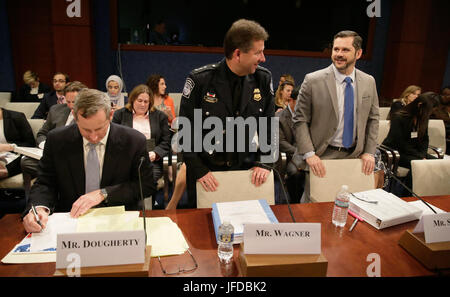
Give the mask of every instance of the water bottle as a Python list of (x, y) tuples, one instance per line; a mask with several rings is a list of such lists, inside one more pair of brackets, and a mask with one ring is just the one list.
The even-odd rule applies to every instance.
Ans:
[(220, 262), (225, 263), (231, 262), (230, 261), (233, 256), (233, 247), (234, 231), (234, 227), (227, 221), (225, 221), (219, 226), (218, 231), (218, 235), (219, 239), (218, 246), (218, 256), (220, 260)]
[(348, 190), (348, 186), (347, 185), (343, 185), (340, 190), (336, 195), (332, 218), (332, 222), (335, 226), (340, 227), (344, 227), (346, 223), (347, 219), (350, 197)]

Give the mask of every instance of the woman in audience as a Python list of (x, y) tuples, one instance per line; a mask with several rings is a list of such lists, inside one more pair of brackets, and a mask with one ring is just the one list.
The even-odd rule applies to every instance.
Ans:
[(404, 90), (399, 99), (394, 99), (389, 112), (387, 119), (390, 120), (392, 115), (393, 114), (400, 110), (400, 109), (414, 101), (421, 93), (421, 87), (413, 85), (410, 85)]
[(107, 92), (105, 93), (109, 96), (111, 103), (112, 108), (114, 111), (121, 108), (125, 106), (127, 99), (122, 93), (123, 86), (123, 82), (121, 78), (120, 77), (115, 75), (110, 75), (106, 81), (106, 86)]
[(167, 87), (163, 76), (158, 74), (153, 74), (148, 78), (146, 83), (154, 95), (154, 107), (159, 110), (163, 112), (167, 115), (168, 119), (169, 126), (171, 125), (176, 116), (175, 113), (174, 101), (166, 92)]
[[(428, 132), (428, 122), (434, 107), (439, 104), (440, 96), (432, 92), (427, 92), (420, 95), (414, 101), (392, 115), (389, 133), (382, 144), (398, 151), (400, 155), (399, 166), (411, 169), (411, 160), (418, 160), (422, 159), (433, 158), (432, 156), (427, 154), (429, 141)], [(411, 186), (411, 170), (410, 170), (406, 180), (406, 185)]]
[(45, 93), (51, 92), (51, 88), (45, 84), (40, 82), (39, 77), (37, 73), (29, 70), (24, 73), (23, 78), (24, 84), (18, 91), (14, 93), (13, 97), (10, 102), (40, 102), (43, 98)]
[(276, 112), (277, 112), (284, 109), (287, 105), (287, 103), (290, 98), (292, 92), (294, 88), (295, 87), (293, 82), (289, 80), (285, 80), (279, 87), (276, 92), (275, 97)]
[(13, 152), (15, 147), (18, 146), (35, 147), (36, 145), (34, 136), (30, 125), (23, 113), (0, 108), (0, 179), (13, 176), (21, 173), (20, 161), (20, 157), (10, 152)]
[(130, 94), (128, 103), (121, 109), (117, 110), (114, 114), (112, 122), (131, 127), (141, 132), (147, 138), (149, 157), (153, 165), (153, 175), (155, 184), (163, 173), (163, 159), (168, 153), (170, 149), (170, 134), (166, 114), (158, 110), (153, 107), (153, 95), (148, 86), (142, 84), (135, 87)]

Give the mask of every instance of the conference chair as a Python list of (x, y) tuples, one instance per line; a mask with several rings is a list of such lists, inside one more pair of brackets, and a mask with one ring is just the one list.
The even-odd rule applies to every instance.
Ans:
[(362, 172), (362, 159), (334, 159), (332, 160), (322, 160), (326, 173), (325, 177), (320, 178), (311, 173), (310, 176), (310, 198), (311, 202), (327, 202), (334, 201), (337, 193), (343, 185), (347, 185), (349, 189), (352, 193), (370, 190), (376, 188), (374, 174), (366, 175)]
[(179, 110), (181, 102), (182, 93), (169, 93), (168, 95), (173, 99), (174, 103), (175, 111), (175, 115), (178, 116), (179, 112)]
[(428, 132), (429, 138), (429, 154), (436, 156), (438, 159), (442, 159), (444, 157), (446, 150), (446, 134), (445, 125), (443, 120), (429, 120)]
[(5, 109), (22, 112), (24, 113), (27, 119), (30, 119), (33, 115), (40, 103), (38, 102), (9, 102), (5, 105)]
[(256, 200), (265, 199), (270, 206), (275, 204), (274, 176), (272, 170), (265, 183), (259, 186), (258, 187), (251, 183), (252, 170), (241, 170), (239, 171), (216, 171), (212, 172), (219, 184), (217, 190), (213, 192), (206, 192), (198, 181), (196, 186), (197, 196), (197, 208), (211, 208), (213, 203), (248, 200)]
[(450, 159), (438, 159), (434, 160), (413, 160), (411, 163), (413, 191), (420, 196), (449, 195), (450, 193)]
[(387, 120), (388, 115), (390, 110), (390, 107), (379, 107), (379, 120)]
[(5, 105), (11, 101), (11, 93), (9, 92), (0, 92), (0, 107), (5, 107)]

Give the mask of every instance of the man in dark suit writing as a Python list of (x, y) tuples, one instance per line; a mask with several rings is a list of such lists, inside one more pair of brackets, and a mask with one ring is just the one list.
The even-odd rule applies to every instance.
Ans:
[(146, 197), (152, 195), (155, 190), (153, 183), (152, 170), (147, 151), (145, 137), (139, 132), (130, 128), (110, 123), (113, 115), (108, 97), (100, 91), (89, 89), (85, 89), (79, 92), (73, 111), (74, 117), (77, 124), (55, 129), (48, 134), (42, 159), (40, 160), (38, 177), (30, 192), (29, 204), (26, 209), (23, 224), (27, 232), (39, 232), (42, 228), (38, 225), (34, 216), (29, 211), (31, 204), (35, 205), (41, 222), (44, 228), (48, 219), (48, 215), (54, 211), (62, 212), (69, 211), (71, 216), (77, 218), (91, 208), (95, 206), (107, 206), (124, 205), (128, 209), (135, 209), (139, 200), (138, 169), (141, 162), (142, 186), (143, 193)]

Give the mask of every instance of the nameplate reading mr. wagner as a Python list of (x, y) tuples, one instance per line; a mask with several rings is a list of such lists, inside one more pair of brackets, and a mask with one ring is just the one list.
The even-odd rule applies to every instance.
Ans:
[(279, 223), (277, 224), (245, 224), (243, 236), (244, 242), (244, 250), (245, 254), (321, 254), (321, 223)]
[(75, 254), (79, 256), (80, 262), (80, 267), (104, 266), (130, 264), (144, 263), (145, 259), (145, 237), (144, 230), (135, 230), (131, 231), (105, 232), (74, 233), (57, 234), (56, 269), (66, 268), (71, 264), (69, 255)]

